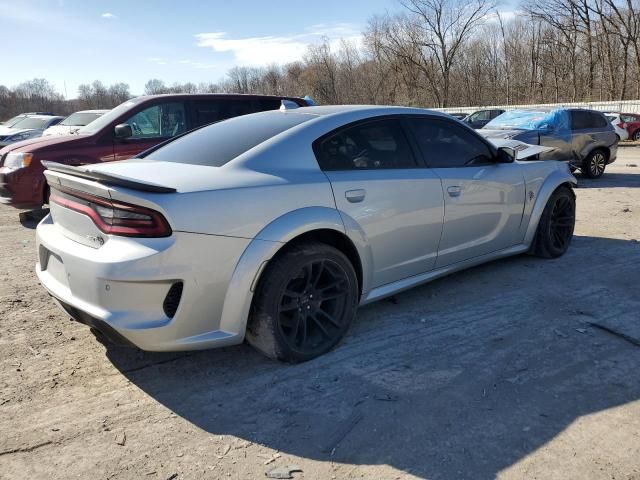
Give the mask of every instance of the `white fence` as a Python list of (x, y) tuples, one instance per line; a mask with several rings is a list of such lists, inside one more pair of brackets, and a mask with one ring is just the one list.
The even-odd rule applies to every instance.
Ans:
[(498, 109), (509, 110), (525, 108), (554, 107), (573, 107), (590, 109), (609, 112), (640, 113), (640, 100), (626, 100), (624, 101), (592, 102), (560, 103), (542, 104), (520, 105), (506, 105), (484, 106), (457, 107), (443, 108), (433, 108), (433, 110), (444, 111), (450, 113), (471, 113), (477, 110), (486, 109)]

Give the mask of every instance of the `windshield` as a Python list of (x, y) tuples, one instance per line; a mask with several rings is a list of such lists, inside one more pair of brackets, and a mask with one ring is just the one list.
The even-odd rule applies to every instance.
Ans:
[(11, 127), (23, 119), (26, 118), (24, 115), (17, 115), (8, 120), (3, 123), (3, 126), (10, 127)]
[(44, 119), (42, 118), (26, 117), (19, 121), (12, 126), (12, 128), (19, 129), (41, 129), (46, 126), (50, 119), (46, 118)]
[(151, 160), (220, 167), (247, 151), (272, 137), (313, 118), (311, 115), (291, 113), (284, 114), (278, 111), (265, 112), (242, 116), (226, 120), (203, 127), (173, 141), (155, 151), (151, 152), (146, 158)]
[(541, 128), (546, 125), (552, 126), (556, 117), (558, 111), (551, 111), (514, 110), (503, 113), (488, 123), (484, 128), (487, 129), (517, 129), (532, 130)]
[(138, 102), (130, 100), (121, 104), (77, 131), (80, 134), (94, 134), (109, 124), (121, 115), (135, 106)]
[(59, 125), (70, 126), (85, 126), (95, 120), (103, 114), (99, 113), (87, 113), (77, 112), (79, 113), (74, 113), (62, 121)]

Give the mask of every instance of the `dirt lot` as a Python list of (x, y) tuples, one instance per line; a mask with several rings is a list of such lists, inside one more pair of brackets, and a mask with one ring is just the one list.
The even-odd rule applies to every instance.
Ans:
[(640, 146), (620, 148), (619, 159), (598, 182), (579, 179), (577, 234), (567, 256), (553, 261), (521, 256), (472, 269), (361, 309), (353, 330), (339, 348), (320, 359), (293, 367), (268, 361), (247, 346), (186, 354), (151, 354), (100, 345), (86, 327), (67, 319), (40, 288), (35, 275), (34, 223), (20, 224), (16, 210), (0, 207), (0, 479), (139, 479), (262, 478), (274, 467), (297, 466), (294, 478), (319, 479), (345, 478), (516, 479), (640, 479), (640, 150)]

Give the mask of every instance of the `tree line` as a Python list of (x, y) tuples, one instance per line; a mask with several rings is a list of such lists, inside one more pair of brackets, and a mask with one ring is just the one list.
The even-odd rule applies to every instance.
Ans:
[[(640, 99), (640, 0), (524, 0), (516, 12), (500, 15), (493, 0), (399, 0), (398, 12), (372, 16), (363, 32), (361, 43), (324, 41), (310, 46), (301, 61), (259, 68), (240, 66), (231, 69), (221, 81), (195, 84), (190, 82), (169, 85), (155, 78), (145, 84), (145, 94), (210, 92), (215, 93), (259, 93), (281, 95), (310, 95), (320, 104), (391, 104), (436, 107), (444, 107)], [(44, 78), (21, 83), (12, 89), (0, 85), (0, 119), (22, 111), (50, 110), (63, 114), (79, 109), (110, 108), (132, 96), (126, 82), (107, 86), (98, 80), (79, 87), (77, 99), (67, 101)]]

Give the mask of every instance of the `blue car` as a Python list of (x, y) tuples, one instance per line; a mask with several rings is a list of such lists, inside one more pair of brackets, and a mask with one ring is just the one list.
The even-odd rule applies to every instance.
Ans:
[(535, 145), (554, 147), (553, 151), (540, 154), (542, 160), (550, 159), (568, 162), (572, 170), (580, 169), (583, 174), (589, 178), (598, 178), (602, 176), (607, 165), (615, 161), (617, 152), (618, 139), (612, 126), (603, 113), (591, 110), (572, 108), (537, 108), (506, 111), (478, 131), (488, 139), (509, 138)]

